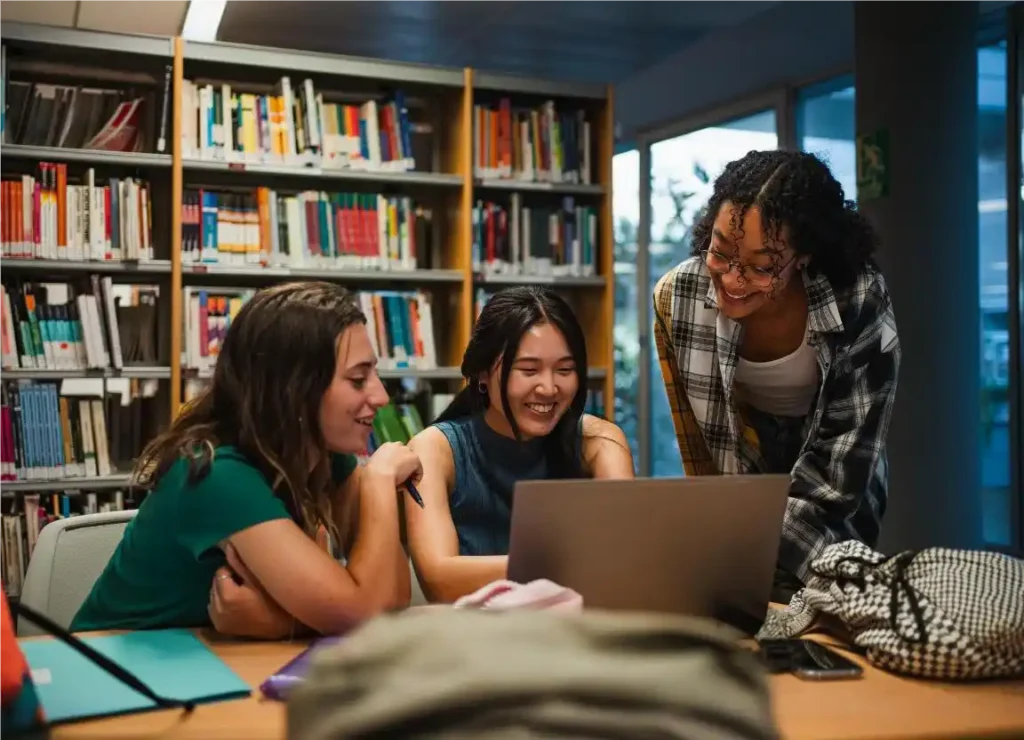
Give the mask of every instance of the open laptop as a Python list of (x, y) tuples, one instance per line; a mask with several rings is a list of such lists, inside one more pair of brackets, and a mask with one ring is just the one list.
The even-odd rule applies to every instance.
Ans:
[(786, 475), (706, 476), (668, 479), (522, 481), (515, 488), (507, 578), (522, 583), (543, 577), (581, 593), (586, 608), (677, 613), (718, 619), (753, 635), (767, 614), (790, 480)]

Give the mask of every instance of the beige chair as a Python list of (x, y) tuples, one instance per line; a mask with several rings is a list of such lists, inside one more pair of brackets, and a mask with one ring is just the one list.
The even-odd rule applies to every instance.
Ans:
[(414, 566), (410, 557), (409, 563), (410, 567), (411, 593), (410, 607), (427, 605), (429, 602), (425, 596), (420, 585)]
[[(43, 614), (61, 626), (68, 627), (117, 547), (128, 523), (135, 516), (136, 510), (128, 510), (76, 516), (51, 522), (42, 529), (30, 560), (21, 595), (21, 602)], [(18, 636), (43, 634), (41, 629), (19, 617)]]
[[(131, 510), (78, 516), (54, 521), (42, 529), (30, 561), (21, 596), (21, 601), (64, 627), (68, 627), (121, 540), (125, 528), (137, 511)], [(410, 559), (412, 595), (411, 606), (427, 604)], [(19, 619), (18, 636), (42, 635), (42, 630), (23, 619)]]

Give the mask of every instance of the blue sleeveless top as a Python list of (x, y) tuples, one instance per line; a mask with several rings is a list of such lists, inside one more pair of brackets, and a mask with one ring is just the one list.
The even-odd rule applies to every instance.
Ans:
[[(496, 432), (487, 424), (482, 415), (477, 415), (434, 424), (447, 438), (452, 451), (455, 474), (455, 485), (449, 496), (449, 505), (459, 544), (459, 556), (508, 555), (513, 493), (516, 482), (523, 480), (545, 480), (550, 477), (542, 439), (519, 442)], [(581, 453), (581, 445), (577, 444), (577, 455)]]

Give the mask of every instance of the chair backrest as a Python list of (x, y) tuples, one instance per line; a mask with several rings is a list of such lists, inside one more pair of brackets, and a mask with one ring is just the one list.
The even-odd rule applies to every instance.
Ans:
[[(128, 523), (136, 514), (135, 509), (77, 516), (51, 522), (42, 529), (30, 560), (21, 595), (22, 602), (64, 627), (68, 627), (117, 547)], [(23, 619), (19, 619), (18, 636), (41, 634), (42, 630)]]
[(422, 589), (411, 558), (409, 559), (410, 570), (411, 592), (410, 606), (420, 606), (427, 605), (429, 602)]
[[(21, 595), (21, 601), (64, 627), (68, 627), (117, 547), (128, 523), (136, 514), (135, 509), (77, 516), (52, 522), (42, 529), (28, 567)], [(428, 604), (410, 560), (410, 570), (412, 593), (411, 606)], [(41, 635), (42, 630), (23, 619), (19, 619), (18, 636)]]

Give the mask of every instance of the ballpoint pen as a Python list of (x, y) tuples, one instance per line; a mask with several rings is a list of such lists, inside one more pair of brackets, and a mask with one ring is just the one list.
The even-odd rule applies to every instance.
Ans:
[(424, 508), (424, 502), (416, 487), (411, 481), (407, 481), (404, 486), (413, 500), (422, 508)]

